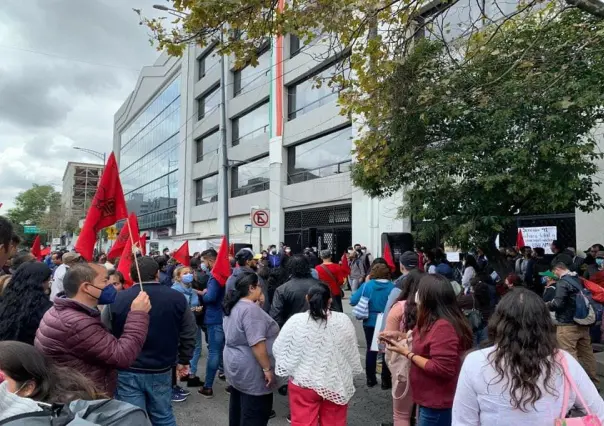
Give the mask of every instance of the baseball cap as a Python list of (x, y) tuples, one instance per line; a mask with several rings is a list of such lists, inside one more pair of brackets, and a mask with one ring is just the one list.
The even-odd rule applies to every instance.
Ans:
[(442, 263), (436, 266), (436, 273), (442, 275), (447, 278), (449, 279), (453, 279), (453, 271), (451, 267), (447, 264), (446, 263)]
[(407, 251), (403, 253), (402, 253), (399, 258), (399, 263), (404, 267), (407, 269), (413, 269), (418, 267), (418, 263), (419, 261), (418, 256), (415, 252), (411, 251)]
[(539, 272), (538, 276), (539, 275), (545, 277), (551, 278), (554, 279), (558, 279), (558, 277), (551, 271), (547, 271), (543, 272)]
[(81, 257), (82, 256), (78, 253), (74, 252), (69, 252), (62, 255), (62, 262), (65, 263), (71, 263), (76, 261), (80, 259)]

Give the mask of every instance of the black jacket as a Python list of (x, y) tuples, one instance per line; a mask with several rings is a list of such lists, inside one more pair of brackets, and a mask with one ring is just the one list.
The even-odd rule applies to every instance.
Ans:
[[(556, 322), (561, 325), (575, 325), (574, 318), (576, 307), (576, 297), (579, 288), (583, 288), (583, 285), (577, 277), (569, 275), (566, 275), (557, 281), (554, 299), (548, 303), (549, 310), (555, 312)], [(578, 288), (574, 286), (570, 283), (573, 281)]]
[(293, 278), (284, 284), (277, 288), (274, 295), (270, 312), (271, 317), (276, 321), (281, 329), (289, 318), (295, 314), (308, 311), (308, 304), (306, 300), (306, 296), (310, 288), (320, 281), (310, 278)]
[[(149, 327), (147, 337), (141, 352), (129, 370), (137, 372), (161, 372), (170, 370), (177, 362), (182, 365), (188, 365), (192, 357), (196, 339), (196, 326), (194, 317), (183, 294), (157, 282), (142, 283), (144, 291), (148, 294), (152, 307), (149, 313)], [(111, 323), (111, 330), (117, 338), (121, 336), (131, 304), (140, 292), (140, 285), (135, 285), (132, 287), (119, 293), (114, 303), (110, 305)]]

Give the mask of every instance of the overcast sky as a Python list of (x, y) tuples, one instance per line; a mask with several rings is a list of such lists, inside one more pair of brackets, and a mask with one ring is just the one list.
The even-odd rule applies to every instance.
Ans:
[(150, 44), (147, 30), (138, 24), (138, 18), (131, 8), (140, 8), (148, 17), (160, 13), (150, 7), (165, 0), (0, 0), (0, 192), (1, 214), (5, 214), (19, 192), (30, 188), (33, 183), (54, 185), (60, 192), (63, 173), (68, 161), (101, 162), (94, 157), (73, 149), (73, 145), (109, 153), (112, 148), (114, 114), (133, 89), (142, 66), (151, 65), (159, 54)]

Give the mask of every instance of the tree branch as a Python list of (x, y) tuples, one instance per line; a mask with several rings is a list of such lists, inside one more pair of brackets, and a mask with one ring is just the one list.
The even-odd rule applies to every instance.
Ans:
[(565, 0), (570, 5), (575, 6), (581, 10), (588, 13), (601, 18), (604, 18), (604, 2), (597, 0)]

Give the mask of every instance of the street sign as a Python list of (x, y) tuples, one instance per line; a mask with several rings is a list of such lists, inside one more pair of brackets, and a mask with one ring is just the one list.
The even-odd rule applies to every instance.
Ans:
[(251, 209), (251, 221), (253, 227), (262, 228), (269, 228), (270, 218), (270, 211), (267, 209)]
[(24, 225), (24, 233), (27, 234), (39, 234), (39, 228), (35, 225)]
[(52, 241), (52, 245), (60, 245), (61, 243), (61, 239), (59, 238), (53, 238)]

